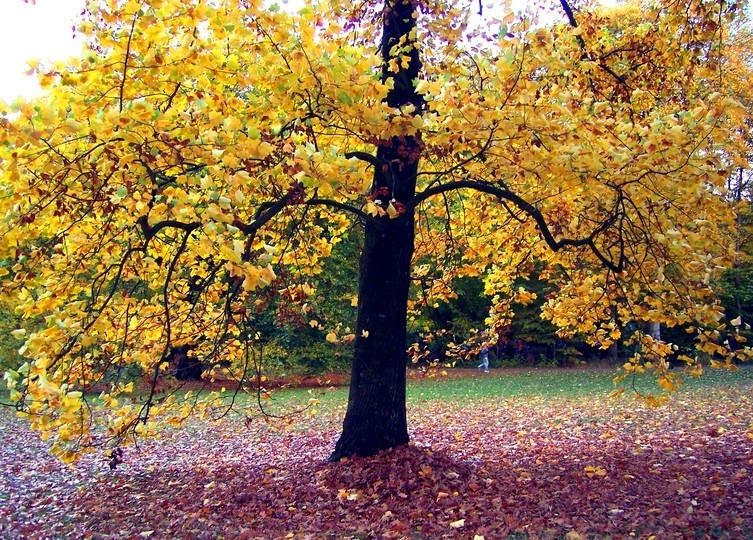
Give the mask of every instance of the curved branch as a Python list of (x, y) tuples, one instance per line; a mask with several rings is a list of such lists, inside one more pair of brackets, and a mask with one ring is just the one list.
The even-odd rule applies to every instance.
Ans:
[(245, 223), (236, 218), (233, 220), (232, 225), (237, 228), (245, 234), (249, 235), (253, 234), (266, 224), (286, 206), (290, 203), (297, 194), (295, 191), (290, 191), (275, 203), (264, 203), (259, 206), (255, 215), (254, 220), (250, 223)]
[(174, 220), (164, 220), (154, 225), (148, 225), (148, 217), (145, 215), (138, 218), (137, 223), (140, 226), (145, 237), (145, 244), (148, 244), (151, 239), (161, 230), (169, 227), (182, 230), (188, 233), (192, 232), (200, 227), (200, 223), (196, 222), (187, 223)]
[(121, 259), (116, 266), (117, 270), (112, 283), (111, 289), (96, 312), (93, 305), (91, 308), (93, 315), (89, 321), (81, 328), (81, 330), (72, 336), (68, 340), (55, 355), (54, 359), (53, 366), (71, 351), (81, 337), (85, 335), (92, 328), (109, 304), (112, 299), (115, 295), (119, 284), (122, 278), (126, 264), (133, 254), (139, 252), (144, 252), (144, 246), (138, 247), (130, 247), (126, 250)]
[(550, 230), (545, 218), (539, 209), (529, 202), (508, 189), (492, 185), (469, 180), (461, 180), (429, 188), (419, 194), (406, 204), (406, 210), (411, 211), (417, 206), (430, 197), (454, 190), (466, 188), (490, 194), (510, 202), (532, 218), (536, 223), (542, 237), (549, 247), (555, 252), (567, 247), (588, 247), (605, 267), (617, 273), (624, 271), (625, 259), (624, 253), (621, 248), (618, 262), (614, 262), (601, 252), (595, 243), (596, 237), (610, 227), (618, 217), (616, 213), (604, 221), (586, 237), (577, 239), (567, 238), (556, 240)]
[(375, 167), (375, 168), (379, 167), (380, 163), (377, 157), (370, 154), (366, 152), (360, 151), (353, 151), (345, 153), (345, 157), (348, 159), (356, 158), (361, 160)]
[(469, 157), (460, 161), (448, 169), (434, 172), (428, 171), (419, 173), (415, 176), (426, 176), (430, 175), (439, 177), (451, 174), (477, 159), (484, 159), (485, 155), (491, 147), (498, 124), (498, 122), (494, 121), (486, 141), (484, 143), (480, 149)]
[(187, 230), (181, 241), (180, 245), (172, 258), (168, 266), (164, 282), (162, 291), (165, 320), (164, 326), (165, 330), (165, 347), (161, 356), (154, 366), (154, 372), (151, 380), (149, 392), (145, 403), (142, 407), (138, 420), (145, 424), (148, 420), (155, 396), (160, 373), (161, 365), (166, 359), (172, 343), (172, 327), (170, 310), (169, 291), (169, 287), (179, 259), (185, 253), (189, 239), (195, 229)]
[(355, 215), (364, 220), (369, 220), (373, 218), (358, 208), (334, 200), (318, 198), (314, 198), (306, 201), (302, 204), (311, 205), (318, 205), (327, 206), (345, 211)]

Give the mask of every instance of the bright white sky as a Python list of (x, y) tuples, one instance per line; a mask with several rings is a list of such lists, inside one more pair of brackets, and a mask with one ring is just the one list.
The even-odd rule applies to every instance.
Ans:
[(11, 102), (20, 95), (31, 96), (40, 93), (35, 78), (25, 75), (29, 68), (27, 61), (34, 58), (41, 60), (61, 60), (73, 56), (77, 56), (83, 43), (81, 37), (73, 38), (72, 26), (83, 8), (85, 0), (36, 0), (36, 4), (26, 3), (22, 0), (0, 0), (0, 69), (0, 99)]

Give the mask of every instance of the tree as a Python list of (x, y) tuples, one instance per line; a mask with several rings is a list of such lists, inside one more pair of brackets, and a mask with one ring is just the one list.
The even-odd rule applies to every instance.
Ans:
[[(595, 11), (577, 15), (562, 1), (567, 22), (546, 24), (507, 13), (492, 31), (470, 29), (468, 10), (452, 2), (404, 0), (354, 4), (333, 0), (305, 7), (296, 14), (250, 1), (109, 0), (91, 3), (80, 29), (89, 46), (80, 59), (51, 66), (34, 66), (49, 95), (8, 108), (2, 124), (2, 242), (4, 293), (13, 296), (23, 317), (46, 316), (46, 327), (22, 336), (27, 363), (7, 375), (14, 400), (36, 429), (54, 436), (53, 449), (64, 459), (74, 459), (80, 449), (156, 432), (164, 422), (179, 423), (193, 413), (218, 413), (235, 403), (235, 396), (156, 396), (173, 348), (188, 346), (210, 379), (224, 372), (241, 392), (253, 372), (253, 343), (258, 333), (252, 309), (264, 288), (281, 287), (280, 274), (296, 277), (284, 286), (290, 299), (305, 301), (332, 247), (354, 222), (364, 225), (351, 389), (343, 431), (331, 458), (371, 453), (408, 442), (405, 402), (406, 322), (411, 276), (437, 272), (446, 285), (456, 276), (482, 276), (493, 303), (488, 325), (504, 324), (512, 302), (524, 303), (528, 291), (510, 289), (515, 279), (527, 277), (536, 260), (541, 277), (559, 286), (543, 312), (565, 334), (583, 331), (604, 347), (623, 335), (615, 321), (691, 325), (699, 346), (729, 364), (735, 356), (718, 343), (721, 309), (715, 301), (714, 278), (733, 256), (727, 226), (734, 217), (723, 196), (728, 160), (736, 154), (731, 116), (739, 106), (725, 94), (715, 44), (740, 6), (710, 2), (659, 4), (644, 14), (647, 22), (623, 29)], [(664, 386), (673, 388), (661, 345), (638, 333), (632, 337), (647, 351), (627, 364), (628, 373), (653, 368)], [(134, 401), (120, 399), (134, 388), (108, 376), (135, 364), (148, 374), (148, 392)], [(412, 263), (438, 260), (429, 270)]]

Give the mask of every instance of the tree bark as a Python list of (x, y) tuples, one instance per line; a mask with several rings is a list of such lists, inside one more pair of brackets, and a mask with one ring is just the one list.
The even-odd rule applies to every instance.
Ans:
[(413, 219), (401, 219), (367, 225), (364, 248), (361, 259), (361, 268), (357, 333), (352, 367), (348, 406), (341, 436), (330, 459), (335, 460), (352, 455), (372, 455), (380, 450), (406, 444), (408, 440), (405, 400), (406, 370), (406, 317), (410, 262), (413, 251)]
[[(376, 154), (373, 183), (370, 196), (374, 203), (386, 210), (390, 205), (399, 212), (396, 217), (382, 216), (369, 221), (365, 227), (365, 240), (360, 262), (359, 299), (356, 333), (348, 406), (341, 435), (330, 458), (334, 460), (353, 455), (367, 456), (408, 442), (405, 393), (406, 388), (407, 310), (411, 262), (414, 250), (414, 215), (412, 210), (405, 210), (405, 205), (414, 197), (419, 158), (422, 147), (420, 136), (398, 136), (380, 141)], [(414, 39), (416, 23), (414, 2), (407, 0), (387, 0), (383, 13), (383, 33), (381, 47), (383, 61), (382, 80), (394, 78), (394, 84), (386, 99), (387, 105), (397, 108), (413, 104), (416, 114), (422, 113), (423, 99), (415, 92), (413, 82), (420, 72), (420, 61)], [(396, 73), (387, 70), (391, 59), (408, 55), (410, 61)], [(395, 46), (402, 38), (409, 48), (399, 52)]]

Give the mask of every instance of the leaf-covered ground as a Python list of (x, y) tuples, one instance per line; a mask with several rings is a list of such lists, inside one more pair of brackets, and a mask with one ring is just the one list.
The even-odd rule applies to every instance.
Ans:
[[(471, 389), (466, 399), (424, 398), (415, 389), (409, 410), (413, 444), (375, 457), (332, 464), (325, 461), (336, 438), (346, 393), (340, 389), (324, 400), (322, 411), (284, 430), (273, 429), (258, 419), (247, 426), (241, 420), (227, 420), (220, 424), (195, 423), (126, 451), (126, 462), (111, 472), (103, 456), (91, 456), (70, 468), (48, 457), (43, 444), (6, 410), (0, 413), (0, 538), (185, 538), (195, 539), (242, 538), (538, 538), (753, 538), (753, 380), (744, 384), (711, 386), (687, 390), (660, 409), (648, 409), (629, 399), (612, 400), (597, 393), (550, 397), (543, 393), (472, 397), (473, 380), (452, 382)], [(486, 380), (508, 377), (503, 371)]]

